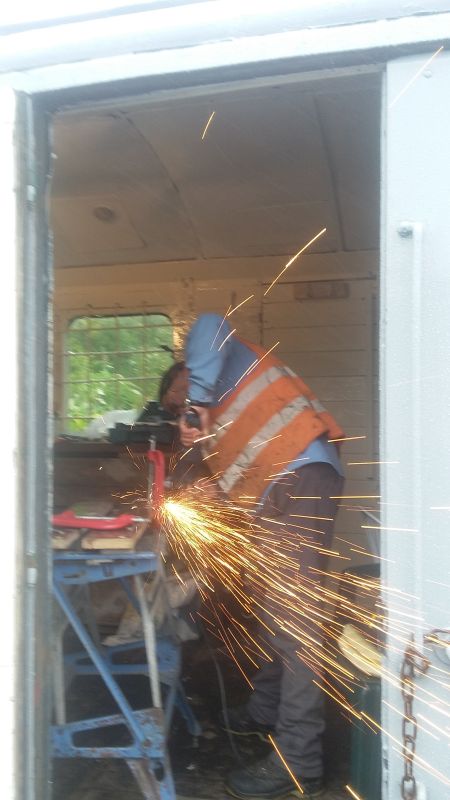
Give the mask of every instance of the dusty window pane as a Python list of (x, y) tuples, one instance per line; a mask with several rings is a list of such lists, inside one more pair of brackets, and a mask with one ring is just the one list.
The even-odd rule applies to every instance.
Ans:
[(117, 328), (117, 322), (115, 317), (98, 317), (94, 317), (84, 318), (88, 325), (89, 329), (96, 329), (111, 330)]
[(110, 410), (141, 408), (148, 400), (157, 399), (161, 376), (173, 362), (173, 328), (169, 317), (159, 314), (121, 315), (82, 317), (72, 320), (66, 335), (64, 359), (65, 430), (76, 433), (84, 428), (91, 420)]
[(89, 356), (78, 354), (72, 354), (70, 359), (68, 359), (68, 380), (74, 382), (79, 381), (86, 382), (89, 377)]
[(144, 340), (142, 326), (139, 328), (130, 328), (120, 329), (118, 333), (118, 351), (131, 351), (142, 350)]

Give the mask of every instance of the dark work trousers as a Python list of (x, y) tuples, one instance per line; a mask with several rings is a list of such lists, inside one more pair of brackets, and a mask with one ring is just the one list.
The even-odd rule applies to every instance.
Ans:
[[(247, 708), (254, 719), (263, 724), (275, 725), (275, 742), (294, 774), (307, 778), (322, 776), (322, 736), (324, 729), (324, 693), (313, 680), (320, 684), (320, 677), (302, 660), (302, 652), (308, 662), (308, 646), (272, 624), (276, 636), (268, 636), (261, 625), (260, 636), (270, 643), (273, 662), (263, 661), (259, 670), (252, 679), (254, 689)], [(279, 522), (285, 522), (288, 529), (293, 524), (304, 526), (291, 529), (291, 536), (298, 537), (295, 550), (291, 553), (298, 565), (297, 578), (308, 586), (320, 586), (321, 576), (310, 569), (326, 570), (326, 556), (303, 544), (317, 544), (324, 548), (330, 548), (338, 500), (332, 498), (342, 494), (343, 479), (330, 464), (315, 463), (296, 470), (285, 484), (281, 481), (272, 487), (257, 522), (273, 534), (275, 545), (285, 536), (285, 529)], [(322, 638), (321, 631), (306, 623), (307, 616), (298, 619), (297, 624), (306, 625), (308, 635), (312, 631), (316, 641)], [(320, 600), (311, 600), (306, 595), (305, 606), (320, 608)], [(270, 757), (280, 765), (279, 759), (275, 752)], [(329, 517), (333, 521), (313, 519), (314, 517)]]

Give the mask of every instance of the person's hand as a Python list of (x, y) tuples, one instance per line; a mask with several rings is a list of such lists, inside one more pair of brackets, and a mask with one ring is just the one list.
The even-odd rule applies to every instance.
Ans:
[(193, 428), (186, 424), (186, 419), (184, 413), (179, 420), (179, 430), (181, 443), (186, 447), (192, 447), (196, 441), (203, 439), (205, 436), (209, 435), (210, 427), (210, 419), (209, 410), (206, 408), (198, 406), (190, 406), (198, 415), (200, 422), (200, 428)]

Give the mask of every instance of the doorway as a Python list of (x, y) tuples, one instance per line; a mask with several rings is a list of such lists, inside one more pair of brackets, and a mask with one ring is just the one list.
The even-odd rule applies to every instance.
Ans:
[[(341, 451), (348, 479), (336, 527), (334, 555), (328, 567), (330, 592), (337, 593), (343, 571), (379, 563), (379, 542), (370, 515), (379, 515), (378, 331), (381, 78), (377, 70), (364, 74), (274, 82), (182, 93), (143, 98), (122, 98), (104, 106), (73, 107), (53, 117), (54, 149), (57, 157), (52, 186), (52, 226), (55, 250), (54, 407), (56, 436), (55, 499), (58, 508), (89, 500), (93, 473), (70, 449), (80, 447), (80, 440), (95, 441), (95, 422), (114, 412), (133, 412), (144, 400), (155, 399), (162, 362), (143, 347), (147, 329), (161, 326), (176, 357), (181, 357), (186, 330), (198, 314), (209, 310), (220, 314), (246, 300), (233, 319), (241, 335), (268, 348), (279, 340), (278, 355), (311, 386), (347, 432)], [(200, 761), (190, 752), (173, 756), (175, 774), (189, 797), (220, 790), (221, 773), (210, 769), (214, 747), (208, 743)], [(102, 460), (95, 460), (96, 482), (105, 491), (117, 494), (120, 481), (136, 481), (135, 469), (126, 463), (119, 480)], [(220, 739), (214, 726), (218, 703), (213, 688), (200, 702), (211, 726), (209, 743)], [(271, 282), (294, 254), (323, 229), (327, 229), (271, 288)], [(124, 343), (131, 330), (141, 339), (140, 360), (133, 363)], [(332, 776), (332, 793), (349, 778), (350, 757), (347, 749), (345, 767)], [(92, 778), (96, 786), (111, 789), (107, 774), (101, 767)], [(76, 794), (85, 784), (59, 776), (66, 789)], [(368, 579), (351, 578), (354, 589), (368, 588)], [(331, 717), (340, 716), (338, 704), (331, 704)], [(108, 438), (108, 430), (96, 428), (100, 438)], [(115, 344), (104, 344), (105, 330)], [(198, 657), (192, 644), (191, 665)]]

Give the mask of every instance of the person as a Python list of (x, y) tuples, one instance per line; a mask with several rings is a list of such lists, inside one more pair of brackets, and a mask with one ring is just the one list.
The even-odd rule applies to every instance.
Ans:
[[(187, 335), (184, 366), (177, 372), (177, 386), (167, 384), (161, 403), (172, 403), (177, 390), (180, 438), (184, 447), (192, 447), (198, 438), (208, 455), (207, 463), (212, 475), (217, 475), (217, 490), (232, 500), (254, 498), (256, 520), (270, 533), (275, 545), (295, 514), (301, 522), (310, 522), (301, 527), (301, 541), (307, 544), (292, 551), (302, 580), (317, 586), (324, 559), (323, 551), (330, 547), (337, 502), (343, 486), (343, 474), (335, 441), (343, 437), (343, 431), (305, 383), (287, 366), (261, 347), (240, 338), (221, 315), (207, 313), (198, 317)], [(322, 735), (324, 730), (324, 696), (316, 671), (308, 661), (308, 653), (297, 653), (303, 646), (295, 638), (279, 628), (269, 637), (274, 659), (264, 661), (252, 681), (253, 691), (247, 705), (229, 712), (230, 730), (241, 735), (274, 733), (274, 739), (281, 754), (303, 789), (302, 798), (316, 797), (323, 789)], [(227, 786), (229, 793), (242, 800), (264, 798), (275, 800), (296, 794), (296, 785), (274, 750), (269, 756), (253, 764), (235, 769), (229, 776)], [(193, 429), (186, 422), (185, 407), (198, 413), (199, 425)]]

